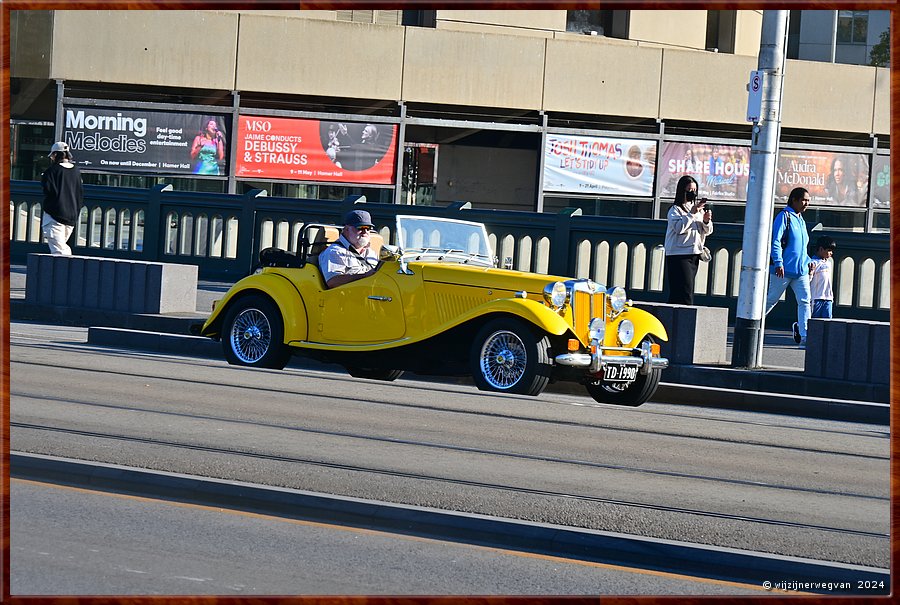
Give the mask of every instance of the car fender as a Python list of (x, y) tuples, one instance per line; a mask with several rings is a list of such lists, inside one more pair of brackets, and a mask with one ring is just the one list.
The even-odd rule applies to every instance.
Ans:
[(304, 301), (293, 283), (282, 274), (265, 272), (246, 277), (234, 284), (223, 299), (217, 301), (215, 308), (200, 330), (202, 336), (218, 336), (223, 318), (231, 304), (240, 297), (256, 292), (264, 294), (273, 300), (281, 312), (284, 323), (284, 342), (295, 340), (305, 340), (308, 335), (308, 317)]
[(668, 341), (667, 333), (665, 328), (658, 318), (646, 311), (638, 308), (630, 307), (627, 311), (621, 314), (614, 323), (616, 324), (623, 319), (627, 318), (634, 324), (635, 334), (635, 342), (641, 342), (648, 334), (664, 341)]
[(472, 309), (458, 318), (453, 325), (459, 325), (490, 314), (502, 313), (516, 316), (536, 326), (545, 332), (555, 335), (561, 335), (571, 330), (571, 325), (557, 313), (542, 303), (532, 299), (510, 298), (504, 298), (491, 301)]

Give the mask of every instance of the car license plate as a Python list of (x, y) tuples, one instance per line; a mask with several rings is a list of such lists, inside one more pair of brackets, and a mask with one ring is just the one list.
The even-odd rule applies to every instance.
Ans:
[(638, 367), (633, 365), (606, 365), (604, 368), (604, 381), (609, 382), (630, 382), (636, 379)]

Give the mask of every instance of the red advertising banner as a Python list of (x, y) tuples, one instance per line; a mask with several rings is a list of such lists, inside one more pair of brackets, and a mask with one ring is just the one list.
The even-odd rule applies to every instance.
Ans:
[(396, 143), (396, 126), (382, 123), (327, 122), (305, 119), (247, 116), (241, 115), (238, 122), (235, 176), (245, 178), (335, 182), (361, 184), (393, 184), (395, 179)]
[(674, 198), (677, 182), (683, 175), (693, 176), (698, 182), (700, 196), (715, 200), (726, 200), (745, 201), (747, 197), (747, 189), (749, 177), (750, 147), (700, 143), (664, 142), (659, 169), (660, 196)]
[(791, 190), (797, 187), (804, 187), (810, 192), (811, 206), (852, 207), (865, 207), (867, 203), (869, 182), (869, 169), (867, 157), (863, 154), (840, 153), (820, 151), (781, 150), (778, 158), (775, 195), (778, 203), (785, 203)]

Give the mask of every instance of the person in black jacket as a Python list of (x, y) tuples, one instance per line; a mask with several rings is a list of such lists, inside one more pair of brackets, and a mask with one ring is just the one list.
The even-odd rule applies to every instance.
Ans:
[(42, 206), (43, 216), (41, 225), (43, 235), (47, 239), (52, 255), (71, 255), (72, 251), (67, 243), (77, 223), (83, 204), (83, 187), (80, 172), (73, 162), (73, 158), (68, 144), (61, 141), (53, 144), (50, 151), (51, 165), (42, 175), (41, 180), (44, 197)]

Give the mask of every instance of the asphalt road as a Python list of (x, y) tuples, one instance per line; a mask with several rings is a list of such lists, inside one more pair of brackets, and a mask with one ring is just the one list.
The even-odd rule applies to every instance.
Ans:
[(278, 372), (229, 367), (223, 362), (94, 348), (85, 344), (84, 329), (13, 324), (11, 338), (11, 449), (462, 511), (878, 567), (889, 566), (889, 436), (887, 427), (654, 404), (634, 409), (599, 405), (584, 397), (545, 394), (539, 398), (487, 395), (469, 387), (402, 380), (392, 383), (376, 383), (325, 372), (293, 370)]
[(703, 579), (369, 530), (64, 487), (14, 479), (11, 483), (11, 595), (287, 595), (363, 594), (368, 595), (542, 595), (663, 594), (719, 595), (766, 594), (761, 586)]

